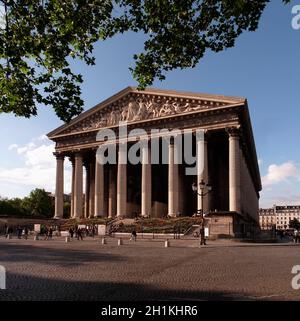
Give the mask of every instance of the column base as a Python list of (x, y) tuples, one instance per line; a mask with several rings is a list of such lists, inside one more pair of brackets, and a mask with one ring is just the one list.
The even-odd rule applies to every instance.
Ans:
[(167, 217), (170, 218), (175, 218), (179, 216), (180, 215), (174, 214), (167, 214)]

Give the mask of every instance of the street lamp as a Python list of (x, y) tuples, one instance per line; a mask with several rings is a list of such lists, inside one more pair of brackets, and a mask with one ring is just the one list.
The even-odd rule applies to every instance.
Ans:
[[(205, 183), (203, 179), (202, 178), (198, 185), (194, 182), (192, 185), (192, 189), (194, 193), (200, 196), (201, 196), (201, 210), (202, 225), (201, 227), (203, 230), (204, 231), (205, 224), (204, 219), (204, 212), (203, 208), (204, 204), (204, 196), (205, 196), (212, 191), (212, 187), (208, 184)], [(204, 241), (204, 246), (205, 244), (205, 239), (201, 240), (201, 236), (200, 238), (200, 245), (202, 245), (202, 241)], [(199, 212), (199, 210), (196, 211)], [(200, 193), (199, 191), (200, 189)]]

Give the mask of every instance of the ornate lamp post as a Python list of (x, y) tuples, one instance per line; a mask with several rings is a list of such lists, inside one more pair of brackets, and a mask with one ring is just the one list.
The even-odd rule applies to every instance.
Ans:
[[(204, 204), (204, 197), (212, 191), (212, 187), (208, 184), (205, 183), (203, 179), (202, 179), (199, 184), (199, 187), (195, 182), (192, 184), (192, 188), (193, 192), (201, 197), (201, 210), (197, 210), (197, 212), (201, 211), (202, 224), (201, 228), (203, 229), (203, 233), (204, 231), (205, 224), (204, 219), (204, 212), (203, 208)], [(200, 237), (200, 245), (202, 245), (202, 241), (204, 241), (204, 245), (206, 241), (202, 240), (201, 239), (201, 234)], [(203, 237), (204, 239), (204, 236)]]

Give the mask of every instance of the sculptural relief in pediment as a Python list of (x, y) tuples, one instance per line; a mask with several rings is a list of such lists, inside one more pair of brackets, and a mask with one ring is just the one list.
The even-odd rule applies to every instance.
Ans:
[(226, 103), (220, 102), (215, 102), (204, 100), (188, 99), (148, 95), (132, 95), (126, 99), (121, 99), (98, 111), (89, 116), (85, 119), (70, 127), (63, 133), (73, 133), (90, 130), (103, 128), (104, 127), (115, 126), (122, 122), (134, 122), (152, 119), (198, 111), (215, 107), (218, 107), (226, 105)]

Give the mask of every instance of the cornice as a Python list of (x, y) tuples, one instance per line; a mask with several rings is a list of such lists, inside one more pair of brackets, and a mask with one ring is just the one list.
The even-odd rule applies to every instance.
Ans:
[[(144, 91), (140, 91), (133, 87), (128, 87), (100, 103), (94, 107), (78, 116), (69, 123), (59, 127), (47, 135), (51, 139), (66, 134), (82, 124), (82, 122), (88, 123), (88, 119), (92, 123), (96, 121), (100, 122), (98, 128), (105, 127), (110, 127), (104, 123), (114, 119), (115, 114), (119, 114), (119, 120), (126, 120), (131, 122), (140, 116), (140, 121), (144, 116), (152, 118), (163, 117), (161, 109), (169, 109), (170, 114), (176, 114), (196, 109), (204, 109), (215, 108), (221, 106), (239, 104), (245, 103), (245, 99), (240, 97), (233, 97), (218, 95), (201, 94), (195, 93), (155, 89), (149, 88)], [(128, 119), (129, 109), (131, 107), (132, 119)], [(138, 115), (139, 112), (145, 115)], [(187, 110), (184, 110), (185, 106)]]

